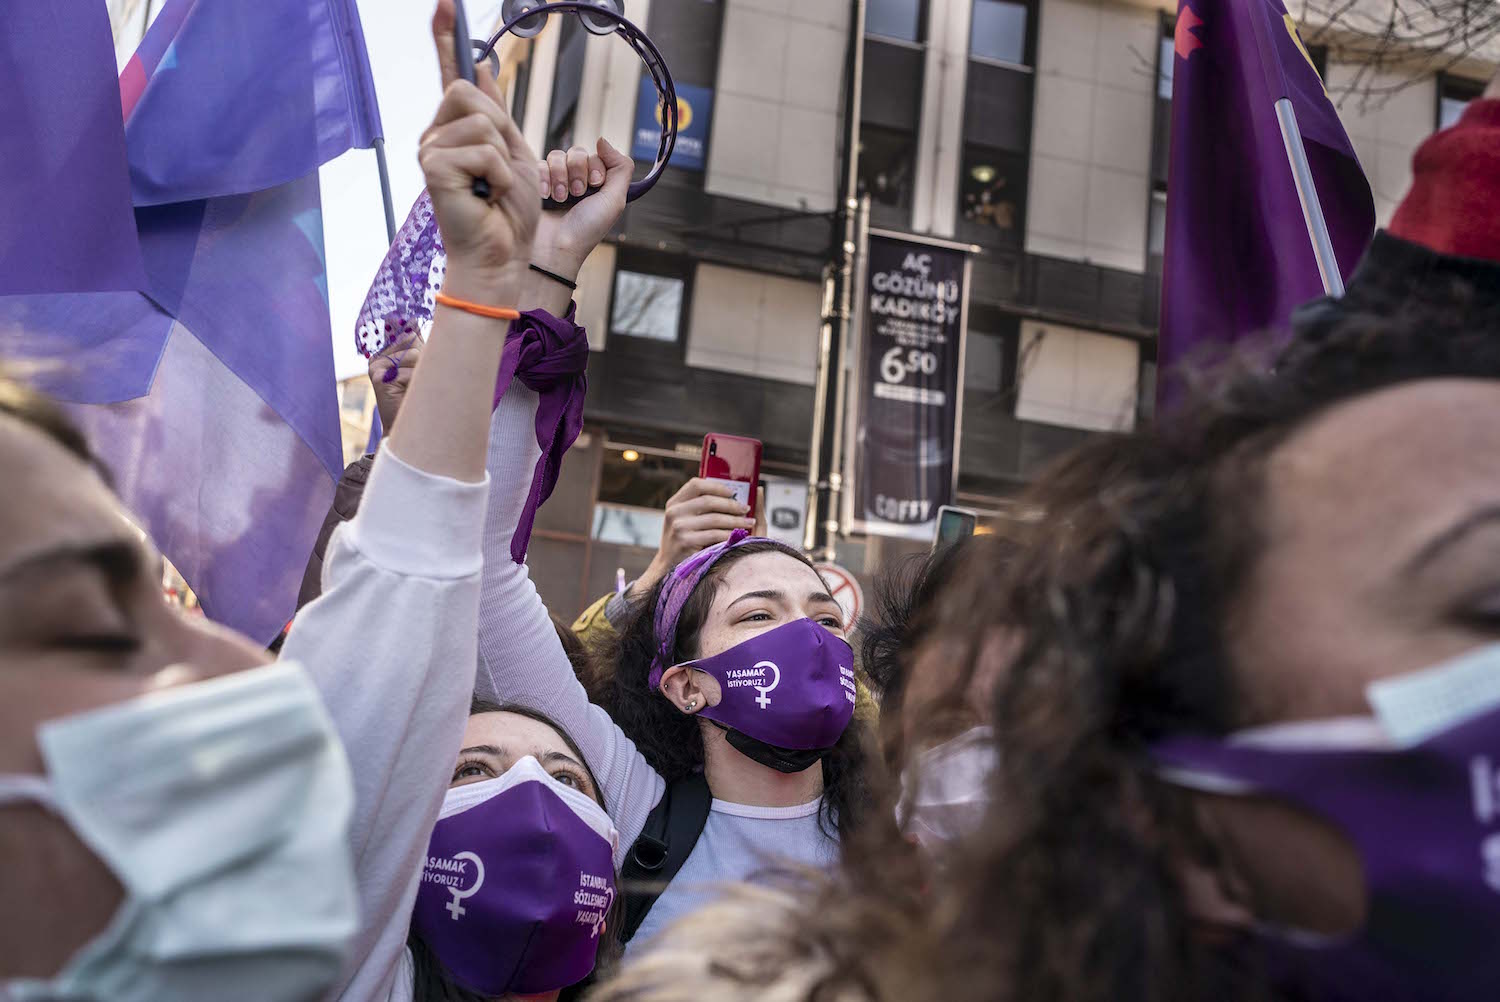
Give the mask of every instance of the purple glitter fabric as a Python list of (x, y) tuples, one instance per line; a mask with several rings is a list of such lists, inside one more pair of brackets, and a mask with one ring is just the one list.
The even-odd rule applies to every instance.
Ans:
[(355, 339), (357, 349), (366, 357), (371, 357), (415, 331), (428, 328), (432, 319), (436, 292), (441, 286), (446, 269), (446, 257), (428, 193), (424, 189), (407, 216), (379, 268), (358, 316)]

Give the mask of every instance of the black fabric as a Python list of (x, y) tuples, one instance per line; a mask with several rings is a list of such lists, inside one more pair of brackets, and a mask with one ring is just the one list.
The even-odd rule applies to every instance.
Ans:
[(625, 918), (620, 942), (629, 943), (658, 897), (678, 872), (695, 845), (706, 824), (711, 807), (712, 797), (705, 778), (700, 772), (669, 783), (661, 799), (649, 814), (642, 831), (630, 849), (621, 870), (621, 883), (625, 893)]
[(832, 748), (810, 749), (788, 749), (759, 740), (732, 728), (723, 728), (726, 732), (726, 739), (730, 746), (757, 763), (785, 774), (795, 774), (805, 771), (829, 754)]

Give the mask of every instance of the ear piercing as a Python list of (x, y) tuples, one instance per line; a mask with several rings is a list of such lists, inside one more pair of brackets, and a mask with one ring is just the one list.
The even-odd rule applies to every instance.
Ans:
[(684, 704), (684, 712), (690, 712), (696, 709), (697, 701), (695, 700), (690, 700)]

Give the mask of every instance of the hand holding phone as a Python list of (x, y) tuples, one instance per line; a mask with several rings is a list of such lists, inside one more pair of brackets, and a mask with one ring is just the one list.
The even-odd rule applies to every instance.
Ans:
[(756, 518), (757, 495), (763, 446), (759, 440), (738, 436), (710, 433), (704, 437), (699, 476), (722, 484), (733, 490), (735, 499), (749, 507), (748, 517)]

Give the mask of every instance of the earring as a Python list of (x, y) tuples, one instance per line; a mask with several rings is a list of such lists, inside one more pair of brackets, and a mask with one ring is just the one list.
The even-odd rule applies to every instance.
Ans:
[(697, 701), (695, 700), (690, 700), (684, 704), (684, 712), (690, 712), (696, 709)]

